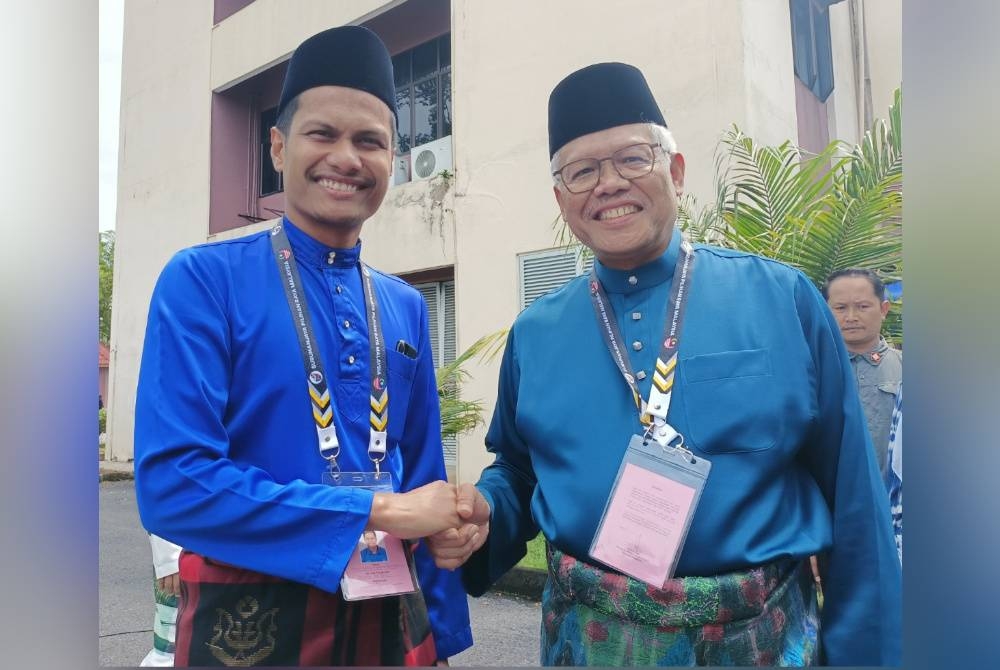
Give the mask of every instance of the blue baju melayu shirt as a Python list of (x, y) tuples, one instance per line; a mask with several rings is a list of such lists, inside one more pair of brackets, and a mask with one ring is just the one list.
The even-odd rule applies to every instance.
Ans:
[[(181, 251), (165, 266), (152, 295), (136, 402), (135, 457), (138, 505), (145, 528), (190, 550), (218, 560), (334, 592), (370, 514), (373, 492), (320, 484), (326, 461), (320, 456), (302, 356), (267, 232)], [(369, 455), (369, 342), (359, 265), (360, 243), (353, 249), (329, 249), (302, 232), (286, 219), (284, 225), (298, 265), (333, 399), (336, 428), (342, 447), (338, 463), (343, 471), (373, 471)], [(440, 438), (440, 416), (425, 303), (417, 291), (396, 277), (373, 272), (388, 355), (388, 453), (382, 470), (391, 470), (403, 492), (446, 477)], [(439, 658), (454, 655), (472, 644), (467, 603), (457, 574), (436, 568), (424, 545), (416, 550), (416, 563)], [(415, 360), (393, 350), (401, 338), (418, 350)]]
[[(821, 638), (830, 664), (859, 665), (899, 664), (901, 638), (901, 578), (885, 496), (849, 362), (837, 325), (818, 291), (804, 275), (780, 263), (743, 253), (698, 245), (668, 420), (685, 437), (687, 446), (713, 464), (677, 567), (676, 576), (708, 576), (829, 550)], [(493, 509), (489, 542), (462, 569), (466, 587), (476, 596), (524, 555), (526, 542), (540, 530), (559, 549), (584, 561), (631, 434), (643, 431), (632, 396), (603, 341), (588, 292), (586, 276), (535, 301), (516, 319), (502, 361), (497, 406), (485, 442), (497, 458), (477, 483)], [(677, 230), (662, 257), (632, 271), (616, 271), (596, 262), (597, 274), (607, 292), (634, 369), (647, 372), (639, 387), (646, 398), (664, 330), (669, 290), (681, 240)]]

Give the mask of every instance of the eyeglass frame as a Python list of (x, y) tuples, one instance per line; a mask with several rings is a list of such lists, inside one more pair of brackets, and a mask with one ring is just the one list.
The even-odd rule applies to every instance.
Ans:
[[(656, 147), (661, 149), (664, 157), (669, 157), (669, 152), (660, 142), (644, 143), (639, 142), (627, 145), (618, 149), (610, 155), (599, 159), (587, 157), (574, 160), (564, 165), (558, 170), (551, 173), (553, 178), (561, 182), (568, 192), (575, 194), (581, 194), (593, 190), (600, 183), (602, 166), (605, 161), (611, 160), (616, 173), (623, 179), (631, 181), (650, 175), (658, 162), (662, 159), (655, 154)], [(653, 151), (653, 157), (649, 169), (646, 173), (632, 177), (628, 177), (622, 174), (613, 159), (615, 155), (622, 151), (636, 146), (647, 146)], [(593, 186), (579, 191), (573, 191), (561, 174), (565, 169), (577, 162), (594, 160), (598, 161), (597, 178)]]

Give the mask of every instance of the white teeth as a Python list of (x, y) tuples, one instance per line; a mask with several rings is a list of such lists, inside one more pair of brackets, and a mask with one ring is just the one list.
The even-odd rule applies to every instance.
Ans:
[(359, 189), (357, 185), (341, 182), (330, 179), (321, 179), (317, 182), (322, 186), (332, 190), (344, 192), (355, 192)]
[(639, 211), (638, 207), (634, 205), (625, 206), (603, 211), (599, 215), (599, 220), (606, 220), (622, 216)]

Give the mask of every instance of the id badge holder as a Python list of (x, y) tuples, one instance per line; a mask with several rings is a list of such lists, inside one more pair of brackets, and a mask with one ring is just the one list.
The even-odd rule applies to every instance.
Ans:
[(664, 447), (654, 440), (640, 435), (633, 435), (627, 449), (589, 551), (592, 558), (612, 568), (659, 589), (672, 577), (711, 466), (709, 461), (695, 455), (682, 446)]
[[(342, 596), (347, 602), (415, 592), (419, 589), (410, 543), (383, 531), (367, 530), (356, 540), (356, 545), (340, 582)], [(390, 472), (335, 472), (325, 471), (321, 481), (327, 485), (364, 488), (376, 492), (393, 492), (394, 488)]]

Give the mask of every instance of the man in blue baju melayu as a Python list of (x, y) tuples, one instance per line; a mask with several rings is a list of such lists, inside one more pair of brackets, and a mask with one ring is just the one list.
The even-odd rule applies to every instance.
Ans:
[[(440, 566), (461, 569), (464, 586), (479, 596), (525, 554), (525, 544), (540, 531), (546, 538), (549, 575), (542, 602), (541, 659), (542, 665), (896, 665), (900, 664), (901, 578), (885, 495), (843, 339), (820, 293), (803, 274), (783, 264), (734, 250), (688, 244), (677, 227), (677, 200), (684, 188), (685, 161), (640, 70), (621, 63), (600, 63), (572, 73), (556, 86), (549, 99), (549, 148), (556, 200), (570, 229), (596, 256), (594, 271), (542, 297), (520, 314), (510, 332), (501, 367), (497, 402), (485, 445), (496, 456), (467, 497), (460, 493), (460, 514), (481, 529), (474, 540), (469, 529), (443, 531), (428, 540)], [(664, 558), (642, 552), (648, 536), (662, 532), (661, 553), (674, 543), (675, 563), (662, 579), (632, 577)], [(807, 558), (821, 555), (825, 598), (820, 612)]]
[[(271, 158), (284, 180), (286, 207), (282, 221), (270, 231), (181, 250), (162, 271), (151, 300), (137, 396), (135, 437), (137, 497), (143, 524), (150, 531), (184, 547), (180, 562), (182, 602), (177, 628), (177, 665), (363, 665), (440, 664), (472, 644), (466, 597), (457, 575), (436, 567), (425, 546), (415, 549), (414, 560), (422, 593), (351, 601), (341, 598), (341, 578), (364, 530), (378, 530), (407, 541), (458, 525), (455, 487), (447, 483), (440, 437), (440, 416), (425, 302), (413, 287), (362, 263), (362, 224), (378, 210), (389, 186), (395, 138), (396, 112), (391, 57), (377, 36), (365, 28), (350, 26), (326, 30), (306, 40), (292, 54), (281, 95), (277, 125), (271, 129)], [(384, 472), (391, 475), (393, 491), (350, 485), (349, 471), (376, 485)]]

